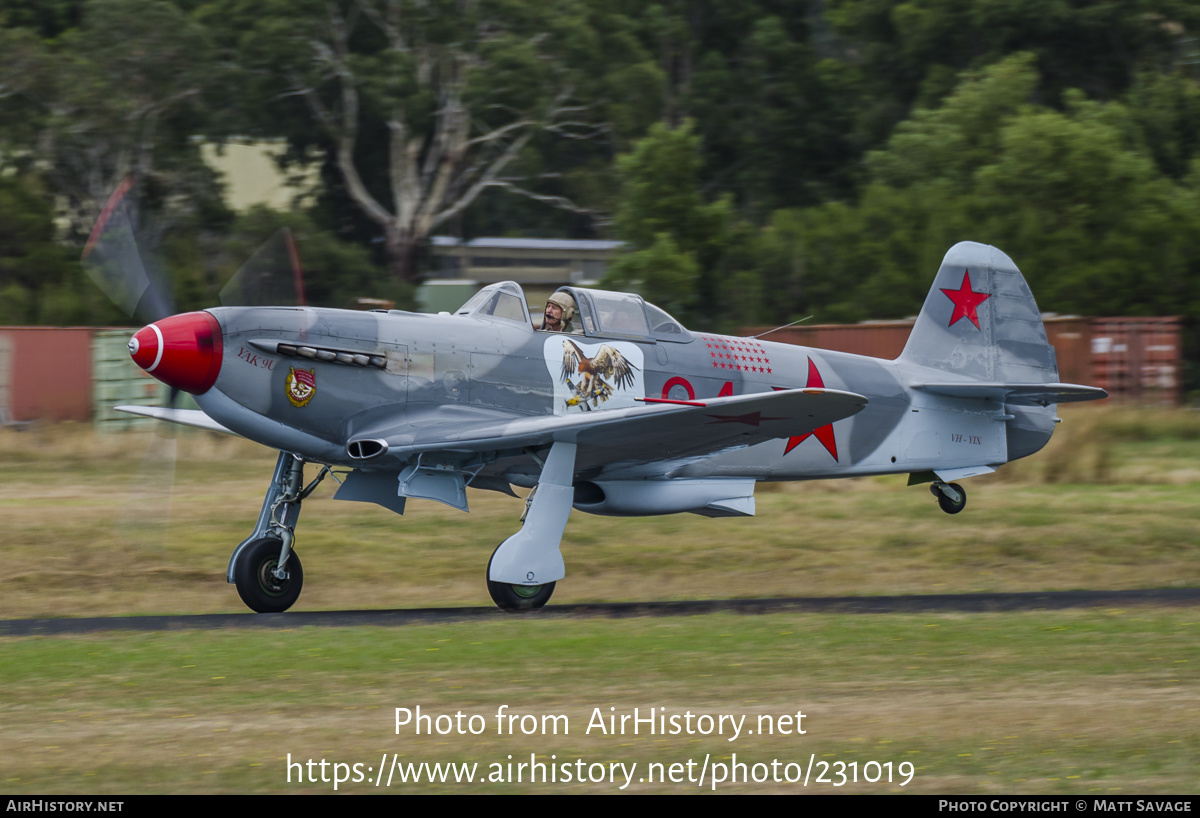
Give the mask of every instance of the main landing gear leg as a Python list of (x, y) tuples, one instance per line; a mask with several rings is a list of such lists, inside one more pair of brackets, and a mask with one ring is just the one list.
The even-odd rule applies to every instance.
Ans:
[(559, 547), (573, 503), (573, 480), (576, 443), (555, 442), (550, 450), (524, 519), (522, 529), (501, 543), (494, 552), (488, 566), (487, 577), (488, 590), (494, 602), (505, 611), (533, 610), (542, 607), (549, 600), (557, 581), (565, 576), (565, 566)]
[(303, 483), (304, 461), (290, 453), (280, 452), (270, 486), (267, 491), (254, 532), (234, 549), (227, 570), (227, 581), (236, 585), (240, 598), (254, 611), (264, 613), (285, 611), (295, 603), (303, 585), (303, 569), (298, 555), (292, 550), (295, 526), (299, 516), (302, 500), (307, 497), (328, 472), (325, 468), (307, 488)]

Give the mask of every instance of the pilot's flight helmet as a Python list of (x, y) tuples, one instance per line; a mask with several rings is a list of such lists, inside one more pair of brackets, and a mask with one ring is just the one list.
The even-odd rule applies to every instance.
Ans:
[(552, 303), (558, 306), (562, 309), (562, 320), (564, 323), (571, 320), (575, 316), (576, 308), (574, 299), (567, 291), (557, 291), (547, 298), (547, 304)]

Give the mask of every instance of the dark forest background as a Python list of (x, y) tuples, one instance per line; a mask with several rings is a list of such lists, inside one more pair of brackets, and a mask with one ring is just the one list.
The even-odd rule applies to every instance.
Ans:
[[(820, 323), (903, 317), (917, 312), (943, 253), (960, 239), (995, 244), (1017, 261), (1045, 311), (1087, 315), (1184, 315), (1189, 359), (1200, 356), (1200, 5), (1182, 0), (659, 0), (254, 0), (0, 0), (0, 324), (108, 324), (128, 321), (82, 275), (77, 259), (94, 217), (122, 177), (135, 176), (146, 241), (171, 269), (180, 309), (211, 305), (222, 282), (281, 224), (297, 232), (314, 302), (345, 307), (356, 297), (385, 297), (408, 305), (429, 261), (424, 250), (431, 235), (615, 238), (627, 243), (604, 285), (636, 290), (697, 329), (785, 323), (812, 313)], [(319, 166), (320, 188), (289, 213), (234, 214), (223, 204), (219, 182), (200, 159), (200, 145), (238, 138), (286, 140), (286, 167)]]

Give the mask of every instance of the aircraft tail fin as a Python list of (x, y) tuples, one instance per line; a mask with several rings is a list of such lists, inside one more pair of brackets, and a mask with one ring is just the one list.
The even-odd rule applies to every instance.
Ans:
[(960, 242), (947, 252), (900, 358), (904, 362), (946, 372), (957, 383), (976, 381), (993, 384), (1051, 384), (1059, 381), (1054, 348), (1049, 344), (1039, 310), (1029, 287), (1011, 258), (994, 247), (972, 242)]
[(1051, 437), (1056, 419), (1051, 406), (1063, 402), (1091, 400), (1107, 397), (1102, 389), (1059, 382), (1055, 350), (1049, 343), (1037, 304), (1024, 278), (1010, 258), (994, 247), (965, 241), (948, 250), (898, 362), (922, 367), (910, 369), (910, 387), (944, 397), (993, 400), (1005, 408), (1007, 460), (1013, 460), (1039, 451)]

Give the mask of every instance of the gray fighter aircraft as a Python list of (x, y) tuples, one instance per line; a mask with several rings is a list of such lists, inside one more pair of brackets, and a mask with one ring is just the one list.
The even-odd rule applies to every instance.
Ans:
[[(559, 544), (572, 509), (595, 514), (633, 516), (689, 512), (712, 517), (754, 515), (757, 482), (909, 473), (909, 484), (928, 483), (945, 513), (962, 512), (967, 494), (957, 482), (1036, 452), (1046, 444), (1057, 422), (1055, 404), (1106, 397), (1103, 389), (1060, 383), (1055, 359), (1031, 291), (1011, 259), (993, 247), (964, 241), (947, 252), (902, 355), (886, 360), (690, 330), (637, 295), (565, 286), (578, 311), (573, 334), (536, 331), (520, 286), (508, 281), (483, 288), (454, 314), (421, 314), (396, 310), (361, 312), (301, 307), (222, 307), (158, 319), (136, 333), (128, 345), (134, 362), (172, 388), (192, 393), (202, 411), (126, 406), (124, 411), (243, 436), (280, 451), (255, 529), (232, 553), (226, 577), (249, 607), (258, 612), (286, 611), (297, 599), (304, 576), (293, 538), (302, 501), (333, 467), (346, 472), (335, 499), (373, 502), (402, 515), (408, 498), (434, 500), (467, 511), (467, 486), (515, 495), (513, 486), (531, 489), (522, 526), (495, 549), (487, 568), (487, 587), (497, 606), (510, 611), (543, 607), (566, 572)], [(305, 465), (320, 466), (318, 477), (305, 486)]]

